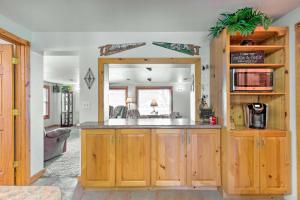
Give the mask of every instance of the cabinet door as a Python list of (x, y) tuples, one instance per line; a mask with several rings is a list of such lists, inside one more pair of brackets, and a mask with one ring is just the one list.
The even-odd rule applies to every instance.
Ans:
[(117, 131), (117, 144), (116, 149), (117, 153), (116, 168), (116, 180), (117, 186), (150, 186), (150, 129), (121, 129)]
[(82, 182), (83, 186), (108, 187), (115, 185), (115, 130), (110, 129), (106, 129), (100, 130), (83, 130), (82, 133), (82, 178)]
[(261, 194), (287, 194), (290, 190), (290, 149), (289, 151), (290, 145), (289, 136), (288, 132), (282, 131), (275, 131), (271, 132), (267, 132), (261, 133), (261, 137), (260, 164), (260, 174)]
[(259, 137), (257, 131), (244, 131), (238, 133), (234, 132), (230, 134), (229, 139), (227, 159), (229, 160), (227, 167), (227, 189), (229, 194), (259, 194)]
[(186, 172), (185, 143), (185, 135), (184, 130), (176, 129), (152, 129), (152, 135), (151, 146), (152, 150), (151, 154), (152, 158), (151, 179), (153, 186), (178, 186), (185, 185), (186, 181)]
[(212, 129), (189, 129), (187, 135), (187, 184), (191, 186), (219, 186), (220, 184), (220, 130)]

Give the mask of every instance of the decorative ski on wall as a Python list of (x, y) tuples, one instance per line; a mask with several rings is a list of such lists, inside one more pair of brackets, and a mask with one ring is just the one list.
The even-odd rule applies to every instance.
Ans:
[(184, 44), (176, 43), (158, 42), (153, 42), (152, 44), (165, 48), (179, 52), (194, 56), (195, 55), (199, 55), (199, 52), (200, 46), (195, 45), (191, 44)]
[(99, 47), (100, 51), (100, 56), (105, 56), (110, 55), (124, 51), (135, 48), (140, 47), (146, 45), (146, 43), (144, 42), (140, 43), (132, 43), (116, 44), (108, 44), (104, 46)]

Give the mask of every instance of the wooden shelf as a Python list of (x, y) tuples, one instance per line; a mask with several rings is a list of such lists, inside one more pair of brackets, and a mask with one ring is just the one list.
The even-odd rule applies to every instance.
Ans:
[(247, 131), (245, 132), (250, 131), (257, 131), (262, 132), (277, 131), (285, 131), (287, 130), (278, 129), (270, 128), (260, 129), (248, 128), (244, 126), (239, 126), (237, 127), (233, 128), (235, 129), (228, 129), (231, 131), (238, 131), (240, 132)]
[(281, 49), (284, 49), (284, 46), (282, 45), (251, 45), (247, 46), (235, 45), (231, 45), (230, 47), (230, 51), (233, 52), (246, 52), (259, 51), (263, 51), (266, 53), (264, 54), (272, 53)]
[(276, 69), (277, 68), (283, 67), (286, 65), (282, 64), (230, 64), (230, 67), (233, 68), (272, 68)]
[(275, 92), (230, 92), (230, 95), (236, 96), (240, 95), (241, 96), (269, 96), (267, 95), (272, 96), (276, 96), (285, 95), (285, 93)]

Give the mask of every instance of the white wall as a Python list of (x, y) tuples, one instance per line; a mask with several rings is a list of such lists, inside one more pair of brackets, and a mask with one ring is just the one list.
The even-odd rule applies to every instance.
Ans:
[(31, 40), (31, 31), (30, 31), (26, 28), (18, 24), (11, 20), (0, 14), (0, 28), (2, 28), (20, 37), (29, 41)]
[(80, 110), (80, 122), (89, 121), (97, 121), (98, 117), (98, 95), (97, 86), (98, 78), (90, 91), (88, 90), (86, 85), (83, 80), (88, 68), (91, 68), (97, 78), (98, 71), (98, 62), (97, 58), (99, 57), (98, 47), (105, 44), (114, 43), (141, 42), (147, 42), (146, 46), (141, 47), (116, 54), (110, 57), (190, 57), (190, 56), (156, 46), (150, 44), (154, 41), (176, 42), (183, 43), (189, 43), (196, 44), (201, 46), (200, 52), (200, 56), (202, 60), (202, 64), (209, 64), (209, 41), (207, 32), (130, 32), (115, 32), (111, 33), (109, 32), (87, 33), (62, 33), (40, 32), (37, 33), (33, 33), (32, 40), (32, 48), (38, 51), (51, 50), (71, 50), (80, 52), (80, 97), (81, 103), (85, 102), (89, 103), (89, 107), (87, 109), (83, 109), (82, 104)]
[(296, 151), (297, 153), (296, 144), (296, 110), (294, 109), (296, 106), (296, 100), (295, 98), (296, 94), (296, 90), (295, 85), (296, 87), (295, 76), (296, 72), (295, 55), (295, 24), (299, 22), (300, 22), (300, 7), (296, 8), (296, 9), (284, 16), (274, 23), (275, 25), (284, 26), (289, 26), (290, 48), (290, 101), (290, 105), (291, 111), (290, 116), (291, 138), (292, 160), (292, 194), (286, 197), (286, 199), (293, 200), (297, 199), (297, 158)]
[(43, 56), (34, 52), (29, 53), (31, 57), (30, 64), (31, 62), (30, 71), (30, 163), (31, 167), (30, 174), (33, 175), (43, 169), (44, 147), (43, 119), (43, 103), (42, 105), (43, 97)]

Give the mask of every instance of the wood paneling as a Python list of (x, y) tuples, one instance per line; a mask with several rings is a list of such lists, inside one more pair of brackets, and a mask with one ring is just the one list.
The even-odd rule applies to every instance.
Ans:
[(110, 187), (115, 186), (115, 130), (111, 129), (106, 129), (102, 130), (98, 129), (99, 130), (83, 130), (81, 138), (82, 138), (82, 155), (81, 178), (82, 182), (81, 182), (83, 186), (98, 187)]
[(0, 64), (1, 69), (0, 80), (0, 120), (2, 123), (0, 126), (0, 185), (14, 185), (14, 170), (13, 166), (14, 158), (14, 121), (12, 113), (13, 107), (13, 101), (14, 97), (13, 90), (13, 67), (12, 63), (13, 45), (0, 45), (0, 59), (1, 57)]
[(150, 129), (118, 129), (117, 132), (116, 158), (116, 186), (129, 186), (141, 187), (150, 186)]
[(195, 75), (194, 79), (195, 85), (195, 120), (198, 121), (200, 120), (199, 115), (199, 109), (201, 102), (201, 63), (200, 58), (99, 58), (98, 61), (98, 121), (103, 123), (104, 119), (104, 110), (105, 112), (104, 105), (104, 68), (105, 64), (191, 64), (195, 65)]
[(285, 194), (289, 192), (290, 188), (290, 153), (289, 138), (285, 131), (280, 132), (276, 131), (274, 132), (269, 132), (262, 134), (261, 133), (260, 148), (260, 194)]
[(176, 129), (152, 129), (151, 152), (151, 159), (152, 163), (151, 176), (152, 186), (181, 186), (186, 184), (186, 160), (185, 151), (186, 143), (184, 130)]
[(220, 159), (220, 130), (210, 129), (189, 129), (187, 135), (187, 184), (191, 186), (221, 186)]

